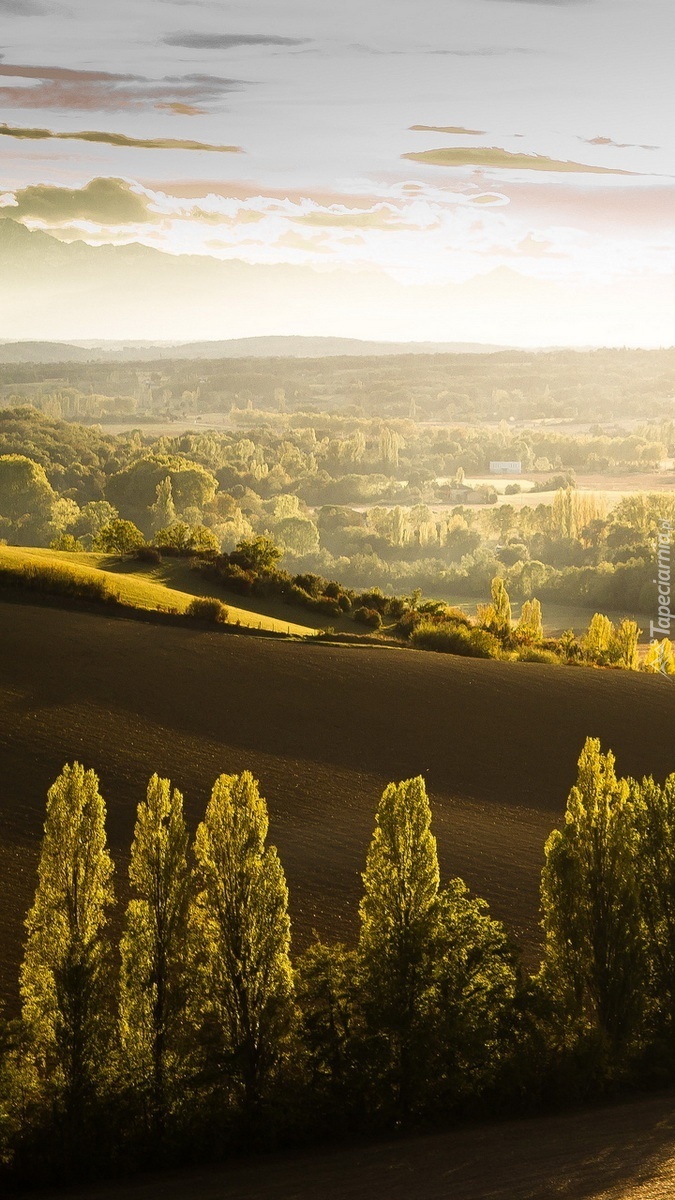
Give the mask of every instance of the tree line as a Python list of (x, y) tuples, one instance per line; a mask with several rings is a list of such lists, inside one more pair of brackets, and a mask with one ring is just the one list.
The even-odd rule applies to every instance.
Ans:
[(538, 970), (527, 970), (507, 929), (457, 877), (442, 886), (430, 804), (422, 777), (389, 784), (381, 797), (365, 864), (356, 946), (314, 941), (302, 954), (292, 956), (288, 889), (279, 855), (268, 839), (268, 807), (252, 774), (220, 775), (191, 844), (180, 791), (154, 774), (138, 808), (129, 865), (129, 900), (115, 921), (114, 866), (106, 840), (106, 808), (95, 772), (67, 764), (49, 791), (34, 901), (26, 920), (26, 943), (20, 971), (21, 1018), (0, 1025), (0, 1156), (7, 1181), (59, 1181), (161, 1163), (220, 1157), (235, 1150), (359, 1132), (414, 1128), (507, 1110), (529, 1112), (625, 1086), (668, 1083), (675, 1075), (675, 773), (664, 782), (618, 778), (613, 755), (589, 738), (581, 753), (563, 824), (547, 841), (541, 891), (543, 950)]

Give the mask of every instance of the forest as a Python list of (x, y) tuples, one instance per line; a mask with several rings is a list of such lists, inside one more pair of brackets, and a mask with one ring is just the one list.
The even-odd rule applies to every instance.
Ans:
[[(631, 473), (655, 468), (673, 449), (675, 434), (672, 421), (622, 434), (568, 434), (483, 426), (434, 428), (413, 422), (303, 414), (230, 432), (208, 431), (156, 437), (136, 430), (123, 434), (47, 416), (30, 406), (0, 412), (0, 535), (8, 544), (90, 550), (104, 526), (117, 519), (131, 522), (145, 539), (231, 553), (241, 540), (268, 535), (283, 552), (282, 566), (293, 573), (312, 573), (338, 581), (346, 588), (378, 588), (388, 595), (420, 589), (438, 599), (484, 597), (499, 573), (515, 600), (540, 599), (635, 614), (652, 614), (656, 603), (653, 567), (658, 530), (675, 516), (675, 496), (664, 490), (630, 492)], [(536, 495), (523, 505), (520, 482), (510, 482), (500, 498), (491, 483), (467, 486), (466, 472), (484, 472), (493, 458), (518, 460), (537, 469)], [(610, 505), (606, 494), (576, 487), (575, 469), (604, 469), (626, 472), (626, 490)]]
[(562, 1105), (631, 1087), (657, 1087), (672, 1081), (675, 1068), (675, 774), (663, 781), (618, 778), (613, 755), (590, 737), (582, 749), (563, 824), (547, 840), (540, 888), (544, 939), (540, 964), (524, 964), (511, 935), (459, 878), (441, 881), (430, 804), (422, 776), (385, 787), (363, 869), (358, 938), (353, 946), (314, 941), (299, 955), (291, 945), (291, 908), (283, 866), (268, 837), (269, 817), (258, 783), (249, 772), (219, 776), (194, 838), (186, 826), (181, 792), (154, 774), (138, 807), (129, 865), (129, 898), (123, 913), (116, 913), (115, 867), (106, 840), (106, 807), (95, 772), (76, 763), (65, 766), (49, 791), (34, 902), (27, 917), (25, 951), (20, 970), (21, 1015), (0, 1028), (0, 1144), (6, 1182), (74, 1180), (142, 1165), (223, 1158), (238, 1150), (397, 1129), (441, 1127), (459, 1119)]
[(364, 418), (412, 419), (444, 423), (510, 420), (533, 421), (555, 418), (588, 422), (625, 420), (656, 421), (672, 418), (675, 389), (675, 350), (618, 349), (529, 351), (508, 350), (490, 353), (424, 354), (395, 354), (390, 357), (252, 358), (212, 360), (172, 358), (159, 362), (0, 363), (0, 402), (33, 404), (47, 414), (71, 419), (166, 418), (244, 410), (263, 412), (328, 412)]

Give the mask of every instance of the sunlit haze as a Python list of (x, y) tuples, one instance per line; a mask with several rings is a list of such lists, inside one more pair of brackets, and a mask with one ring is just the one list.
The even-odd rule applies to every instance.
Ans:
[[(434, 340), (536, 345), (669, 345), (675, 342), (675, 136), (672, 119), (675, 13), (669, 0), (393, 0), (386, 4), (303, 0), (219, 3), (208, 0), (62, 0), (0, 0), (0, 215), (61, 240), (59, 274), (64, 290), (28, 281), (14, 294), (0, 284), (0, 335), (4, 338), (224, 338), (276, 333), (325, 334), (404, 341)], [(76, 257), (81, 241), (93, 247), (137, 244), (159, 251), (134, 269), (124, 300), (125, 259)], [(226, 267), (233, 260), (262, 268), (239, 283)], [(17, 276), (29, 243), (12, 241), (12, 268)], [(96, 275), (99, 289), (92, 294), (82, 272)], [(193, 257), (181, 265), (165, 263), (163, 255)]]

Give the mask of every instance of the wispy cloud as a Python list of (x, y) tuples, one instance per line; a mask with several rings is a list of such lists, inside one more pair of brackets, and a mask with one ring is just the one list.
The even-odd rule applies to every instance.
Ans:
[(179, 112), (193, 114), (204, 110), (202, 106), (218, 101), (224, 94), (243, 88), (244, 81), (210, 75), (192, 74), (184, 76), (170, 76), (157, 81), (141, 75), (5, 63), (0, 64), (0, 77), (35, 81), (34, 86), (17, 85), (0, 86), (0, 101), (7, 107), (22, 109), (89, 111), (113, 111), (146, 109), (149, 104)]
[(38, 0), (0, 0), (0, 13), (16, 15), (41, 15), (46, 11), (45, 5), (38, 2)]
[[(593, 0), (497, 0), (497, 2), (522, 3), (526, 3), (534, 5), (551, 6), (563, 7), (568, 6), (576, 6), (593, 3)], [(495, 3), (495, 0), (490, 1)]]
[(301, 38), (291, 38), (273, 35), (257, 34), (244, 35), (216, 34), (193, 32), (188, 31), (167, 35), (163, 40), (166, 45), (193, 49), (224, 50), (247, 46), (257, 47), (262, 46), (297, 46), (306, 44), (311, 39)]
[(422, 124), (409, 127), (411, 131), (434, 132), (455, 135), (482, 136), (486, 136), (486, 131), (473, 129), (457, 126), (450, 126), (420, 125)]
[(620, 143), (608, 137), (598, 136), (590, 139), (584, 138), (579, 139), (585, 144), (595, 146), (607, 146), (622, 149), (633, 149), (656, 150), (660, 147), (650, 145), (627, 143)]
[(149, 211), (147, 195), (136, 190), (125, 180), (112, 178), (95, 178), (82, 188), (76, 189), (45, 185), (32, 185), (16, 191), (11, 204), (0, 207), (0, 215), (7, 216), (17, 219), (36, 219), (50, 226), (61, 225), (71, 221), (88, 221), (101, 225), (116, 226), (156, 221), (157, 216)]
[(123, 134), (95, 131), (67, 132), (57, 132), (47, 129), (34, 129), (0, 124), (0, 135), (19, 139), (36, 140), (52, 139), (57, 140), (72, 140), (104, 144), (118, 147), (146, 149), (161, 149), (203, 151), (226, 153), (243, 153), (241, 147), (230, 145), (217, 145), (182, 139), (167, 139), (163, 138), (143, 139), (131, 137)]
[(404, 159), (430, 165), (454, 167), (468, 167), (516, 170), (530, 170), (543, 172), (608, 174), (615, 175), (634, 175), (635, 172), (562, 160), (553, 159), (546, 156), (510, 152), (496, 147), (485, 148), (477, 147), (468, 148), (447, 148), (404, 154)]

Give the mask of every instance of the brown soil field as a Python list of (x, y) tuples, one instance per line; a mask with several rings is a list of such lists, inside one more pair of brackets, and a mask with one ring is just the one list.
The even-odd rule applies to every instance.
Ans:
[(556, 1116), (455, 1129), (447, 1133), (374, 1144), (271, 1155), (253, 1161), (110, 1183), (67, 1192), (41, 1193), (32, 1200), (61, 1197), (65, 1200), (671, 1200), (675, 1193), (675, 1096), (671, 1094)]
[(278, 846), (288, 876), (296, 947), (313, 933), (350, 940), (355, 932), (360, 880), (379, 796), (387, 781), (423, 774), (431, 796), (443, 877), (459, 874), (490, 903), (532, 954), (538, 940), (538, 885), (545, 838), (562, 813), (584, 737), (597, 736), (616, 753), (621, 773), (665, 775), (675, 769), (675, 688), (666, 678), (624, 672), (475, 660), (397, 648), (296, 643), (144, 624), (83, 612), (7, 603), (0, 604), (0, 987), (13, 1007), (25, 912), (32, 898), (46, 791), (64, 763), (76, 758), (97, 770), (108, 805), (108, 826), (122, 894), (136, 807), (153, 770), (168, 775), (185, 793), (188, 818), (195, 828), (217, 774), (252, 769), (269, 801), (272, 839)]

